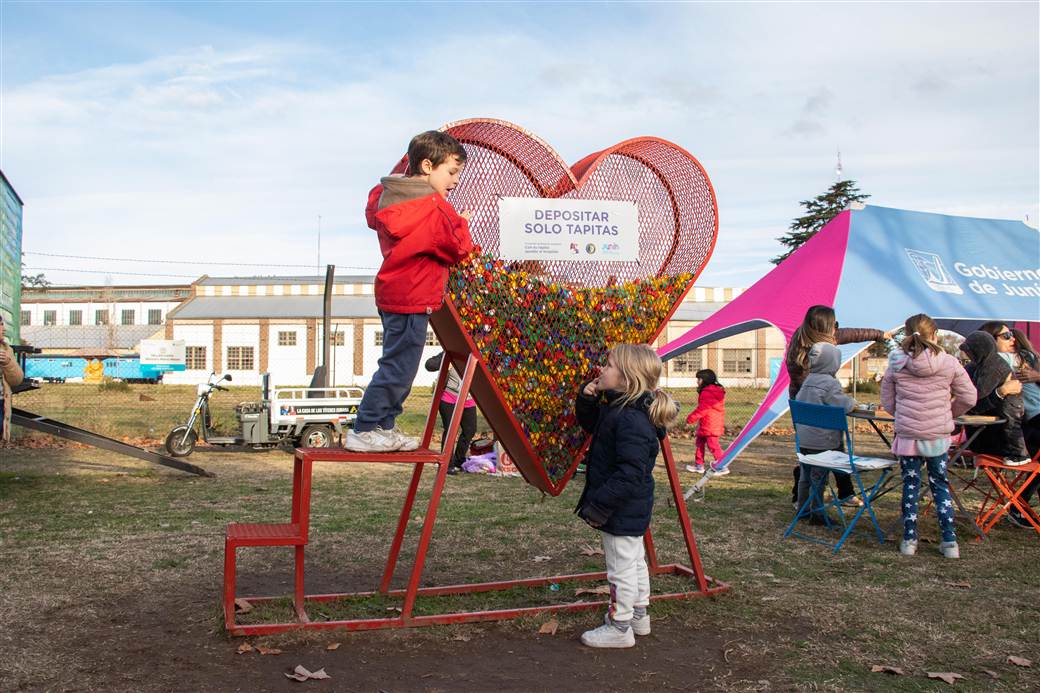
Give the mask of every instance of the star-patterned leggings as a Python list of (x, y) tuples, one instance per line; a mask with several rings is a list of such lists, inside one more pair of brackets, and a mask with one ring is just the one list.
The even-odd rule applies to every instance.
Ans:
[(905, 540), (914, 540), (918, 539), (917, 528), (918, 503), (921, 487), (921, 475), (922, 467), (926, 467), (943, 543), (956, 541), (954, 522), (954, 506), (950, 491), (946, 472), (947, 468), (948, 455), (945, 453), (936, 457), (899, 456), (903, 482), (902, 513)]

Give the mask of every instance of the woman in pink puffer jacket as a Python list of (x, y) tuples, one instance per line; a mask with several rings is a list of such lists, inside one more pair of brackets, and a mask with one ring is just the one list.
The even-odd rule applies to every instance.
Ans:
[(881, 382), (881, 406), (895, 416), (895, 435), (891, 451), (899, 458), (903, 481), (902, 511), (904, 536), (899, 548), (903, 555), (914, 555), (917, 547), (917, 513), (922, 467), (926, 468), (942, 536), (940, 550), (947, 558), (959, 558), (959, 552), (954, 529), (954, 511), (946, 470), (955, 418), (969, 410), (976, 403), (977, 393), (967, 374), (956, 358), (946, 352), (936, 343), (937, 326), (929, 316), (918, 313), (905, 321), (905, 337), (899, 349), (890, 354), (888, 368)]

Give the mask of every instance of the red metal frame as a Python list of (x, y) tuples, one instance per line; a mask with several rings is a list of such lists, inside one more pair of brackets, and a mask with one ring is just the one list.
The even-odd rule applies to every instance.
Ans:
[[(992, 490), (986, 493), (981, 507), (976, 517), (976, 523), (981, 526), (981, 532), (988, 533), (997, 522), (1014, 507), (1040, 535), (1040, 515), (1027, 503), (1022, 500), (1021, 496), (1025, 489), (1040, 473), (1040, 457), (1035, 457), (1029, 464), (1017, 466), (1008, 466), (999, 458), (981, 454), (975, 456), (976, 467), (981, 469), (992, 485)], [(1005, 477), (1005, 473), (1014, 473), (1012, 478)]]
[[(419, 450), (413, 452), (372, 454), (354, 453), (338, 449), (296, 449), (294, 460), (292, 515), (290, 524), (229, 524), (225, 546), (224, 609), (226, 626), (231, 635), (262, 635), (301, 629), (327, 629), (366, 630), (506, 619), (546, 612), (589, 610), (606, 606), (608, 601), (583, 601), (520, 608), (424, 615), (413, 614), (416, 597), (474, 593), (568, 582), (605, 580), (606, 572), (599, 572), (516, 579), (481, 583), (426, 587), (419, 586), (454, 445), (459, 433), (463, 407), (455, 406), (441, 453), (429, 449), (438, 416), (438, 403), (445, 387), (449, 364), (456, 359), (444, 358)], [(313, 462), (414, 464), (414, 469), (378, 590), (374, 592), (305, 595), (304, 587), (304, 548), (308, 541), (311, 480)], [(284, 623), (238, 624), (235, 620), (236, 584), (236, 550), (243, 546), (269, 546), (294, 545), (295, 563), (293, 600), (297, 621)], [(730, 586), (704, 574), (669, 440), (665, 439), (661, 451), (691, 566), (676, 563), (660, 565), (649, 529), (644, 538), (650, 575), (680, 575), (692, 578), (697, 589), (652, 595), (652, 600), (706, 597), (726, 591)], [(313, 622), (307, 617), (306, 602), (332, 601), (346, 598), (378, 595), (404, 597), (400, 615), (392, 617)], [(437, 471), (407, 586), (403, 589), (390, 588), (425, 465), (436, 465)], [(466, 358), (458, 401), (465, 401), (478, 368), (478, 360), (471, 354)], [(267, 603), (281, 597), (267, 596), (237, 598), (251, 604)]]

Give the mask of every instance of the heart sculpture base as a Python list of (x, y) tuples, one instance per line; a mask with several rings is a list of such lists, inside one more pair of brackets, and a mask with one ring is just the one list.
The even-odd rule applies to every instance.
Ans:
[[(256, 636), (296, 630), (346, 629), (351, 631), (422, 626), (508, 619), (549, 612), (606, 609), (609, 601), (598, 599), (503, 609), (444, 613), (413, 613), (418, 597), (438, 597), (606, 580), (606, 572), (597, 572), (511, 579), (491, 582), (419, 587), (451, 459), (461, 425), (463, 407), (456, 407), (446, 432), (441, 452), (430, 449), (439, 415), (437, 403), (447, 383), (448, 361), (444, 360), (420, 449), (405, 453), (353, 453), (339, 449), (316, 448), (295, 450), (292, 513), (290, 523), (265, 525), (229, 524), (226, 538), (223, 606), (227, 631), (235, 636)], [(304, 552), (309, 539), (312, 468), (314, 462), (413, 464), (414, 469), (378, 590), (368, 592), (307, 594), (305, 588)], [(291, 599), (296, 618), (292, 621), (260, 622), (247, 615), (257, 606), (287, 599), (283, 596), (236, 596), (236, 559), (239, 546), (294, 546), (295, 558), (295, 585)], [(729, 589), (728, 585), (704, 574), (670, 445), (667, 437), (662, 444), (664, 464), (690, 564), (660, 564), (650, 529), (644, 536), (647, 563), (651, 576), (670, 575), (690, 579), (690, 589), (652, 594), (651, 601), (713, 596)], [(425, 513), (413, 564), (405, 588), (390, 588), (425, 466), (435, 465), (436, 475)], [(308, 613), (309, 604), (325, 611), (338, 601), (347, 606), (353, 601), (381, 597), (395, 600), (400, 606), (387, 607), (395, 615), (376, 618), (314, 620)], [(476, 380), (478, 360), (470, 355), (459, 370), (463, 375), (459, 398), (463, 402)]]

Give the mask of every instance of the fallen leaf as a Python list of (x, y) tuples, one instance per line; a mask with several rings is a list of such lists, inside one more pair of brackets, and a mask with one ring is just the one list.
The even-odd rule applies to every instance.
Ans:
[(419, 523), (423, 522), (424, 518), (423, 516), (419, 515), (418, 515), (413, 518), (413, 522)]
[(237, 649), (237, 654), (241, 654), (253, 651), (255, 649), (248, 643), (242, 643)]
[(263, 646), (256, 646), (256, 650), (259, 654), (264, 655), (277, 655), (282, 654), (283, 650), (276, 648), (270, 648)]
[(554, 617), (541, 626), (538, 631), (539, 634), (555, 635), (557, 631), (559, 626), (559, 622)]
[(871, 672), (876, 673), (881, 673), (897, 675), (904, 675), (904, 671), (900, 668), (886, 665), (872, 665)]
[(988, 675), (995, 680), (999, 679), (1000, 677), (998, 673), (994, 671), (987, 669), (982, 669), (983, 673), (987, 674)]
[(386, 611), (395, 611), (399, 613), (403, 613), (403, 608), (401, 607), (388, 607), (387, 606)]
[(966, 581), (962, 581), (958, 582), (947, 582), (945, 583), (947, 586), (964, 589), (971, 589), (971, 584)]
[(1031, 667), (1032, 661), (1027, 659), (1011, 655), (1009, 655), (1006, 662), (1022, 667)]
[(331, 643), (326, 646), (326, 650), (332, 651), (337, 649), (341, 646), (339, 642), (334, 642), (332, 643)]
[(763, 597), (762, 596), (761, 601), (776, 601), (780, 599), (780, 597), (772, 596), (766, 596), (768, 597)]
[(234, 603), (236, 613), (242, 613), (242, 614), (250, 612), (254, 608), (247, 600), (243, 599), (236, 599)]
[(301, 665), (297, 665), (292, 673), (285, 673), (285, 677), (301, 682), (313, 679), (331, 679), (332, 677), (327, 674), (323, 668), (313, 672), (310, 671)]
[(540, 555), (533, 558), (533, 562), (537, 562), (535, 563), (551, 560), (551, 556), (545, 555)]
[(927, 677), (931, 679), (940, 679), (947, 683), (952, 685), (959, 679), (964, 679), (964, 676), (956, 673), (948, 672), (927, 672)]
[(575, 596), (579, 596), (583, 594), (605, 595), (609, 595), (610, 591), (609, 585), (603, 585), (592, 588), (580, 588), (575, 591)]
[(456, 634), (452, 639), (453, 641), (468, 642), (471, 638), (468, 636), (460, 634)]
[(593, 547), (588, 545), (584, 545), (581, 549), (581, 554), (585, 556), (591, 556), (604, 555), (603, 549)]
[(142, 393), (139, 393), (139, 401), (146, 402), (151, 402), (158, 401), (154, 398), (149, 396)]

